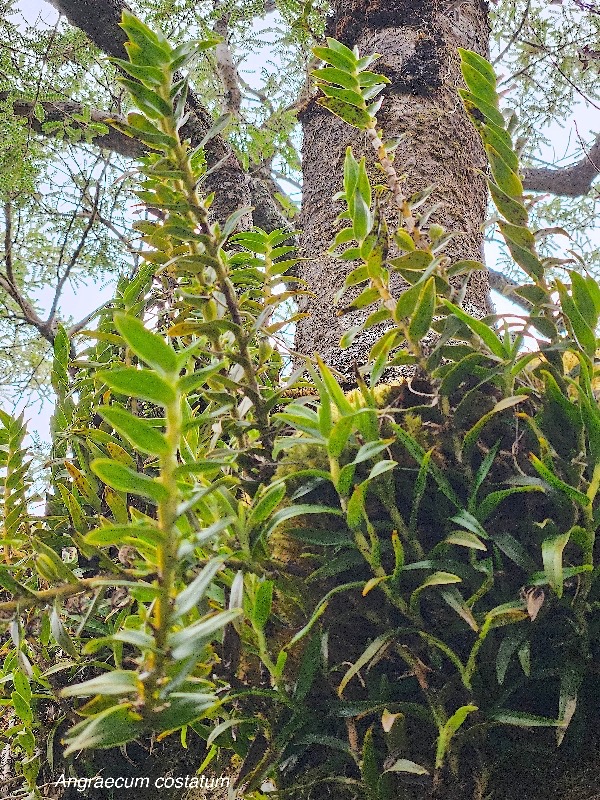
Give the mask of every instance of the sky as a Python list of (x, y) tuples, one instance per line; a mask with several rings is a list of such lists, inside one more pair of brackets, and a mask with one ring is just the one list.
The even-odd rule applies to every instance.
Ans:
[[(580, 147), (576, 133), (577, 128), (585, 137), (590, 130), (600, 129), (600, 111), (596, 109), (585, 109), (582, 107), (574, 109), (573, 116), (566, 125), (557, 123), (549, 128), (548, 134), (551, 144), (541, 151), (540, 157), (551, 162), (556, 158), (562, 159), (577, 151)], [(108, 283), (105, 287), (94, 285), (88, 288), (67, 286), (61, 304), (64, 313), (71, 314), (79, 320), (112, 296), (113, 285)], [(48, 3), (43, 0), (21, 0), (15, 5), (19, 12), (14, 18), (17, 23), (33, 25), (38, 20), (48, 26), (53, 26), (58, 18), (58, 12)], [(49, 421), (52, 411), (52, 404), (48, 402), (27, 408), (30, 398), (22, 398), (18, 405), (18, 411), (26, 407), (26, 417), (30, 418), (29, 429), (46, 442), (49, 438)], [(274, 54), (266, 47), (263, 51), (256, 51), (247, 55), (244, 62), (245, 80), (253, 73), (258, 76), (261, 68)], [(494, 292), (494, 301), (497, 313), (509, 313), (516, 310), (515, 305)], [(497, 260), (499, 251), (496, 244), (490, 243), (486, 250), (487, 263), (493, 265)], [(38, 299), (42, 307), (51, 302), (51, 287), (45, 292), (41, 292)]]

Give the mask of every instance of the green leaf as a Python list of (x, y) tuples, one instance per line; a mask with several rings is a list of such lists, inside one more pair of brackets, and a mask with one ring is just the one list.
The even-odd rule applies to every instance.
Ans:
[(389, 767), (384, 772), (397, 772), (408, 773), (418, 775), (430, 775), (429, 771), (424, 767), (408, 759), (401, 758), (396, 761)]
[[(352, 59), (359, 69), (359, 64), (355, 52), (339, 41), (332, 37), (326, 37), (327, 46), (336, 52), (346, 56), (347, 59)], [(374, 54), (368, 57), (368, 63), (370, 64), (380, 56), (376, 54)]]
[(450, 521), (457, 523), (467, 530), (484, 539), (489, 538), (487, 533), (477, 518), (472, 515), (469, 511), (463, 509), (457, 514), (452, 517)]
[(123, 59), (116, 58), (112, 58), (111, 62), (132, 77), (140, 81), (145, 85), (151, 88), (160, 86), (165, 81), (165, 74), (161, 69), (147, 65), (143, 65), (134, 64)]
[(393, 460), (384, 459), (377, 462), (371, 469), (365, 483), (377, 477), (385, 472), (387, 472), (393, 469), (397, 466), (397, 462)]
[(471, 64), (464, 60), (461, 64), (461, 70), (466, 83), (470, 91), (476, 96), (492, 106), (497, 106), (498, 102), (498, 97), (496, 91), (496, 81), (495, 74), (493, 78), (488, 74), (484, 74)]
[(585, 396), (581, 390), (580, 395), (580, 401), (581, 414), (585, 427), (585, 429), (589, 443), (589, 453), (594, 463), (600, 462), (600, 410), (597, 404)]
[[(136, 44), (142, 50), (144, 55), (150, 58), (150, 54), (160, 53), (161, 60), (157, 63), (161, 66), (166, 62), (171, 53), (171, 49), (166, 39), (162, 34), (155, 32), (134, 15), (126, 9), (123, 9), (121, 22), (119, 24), (122, 29), (126, 32), (131, 42)], [(149, 59), (147, 63), (151, 64), (154, 62)]]
[(281, 484), (270, 487), (261, 497), (252, 510), (248, 519), (248, 527), (250, 528), (258, 525), (265, 521), (282, 500), (285, 494), (285, 485)]
[[(121, 132), (126, 135), (136, 139), (156, 150), (168, 151), (176, 144), (176, 139), (160, 132), (141, 114), (130, 112), (127, 118), (133, 124), (126, 124), (115, 120), (111, 121), (111, 127)], [(148, 250), (145, 257), (149, 256)]]
[(326, 108), (331, 112), (352, 126), (359, 129), (364, 129), (368, 128), (371, 122), (371, 117), (367, 111), (363, 110), (337, 99), (324, 97), (320, 97), (317, 101), (318, 104)]
[(356, 58), (353, 53), (349, 51), (350, 55), (333, 49), (329, 47), (314, 47), (313, 52), (316, 57), (343, 71), (347, 71), (351, 73), (355, 72), (357, 63)]
[(359, 164), (359, 169), (357, 187), (358, 192), (364, 201), (367, 208), (370, 209), (372, 201), (372, 193), (371, 186), (366, 167), (366, 159), (363, 155)]
[(150, 118), (158, 120), (172, 115), (172, 108), (170, 104), (162, 98), (159, 94), (148, 87), (133, 80), (121, 76), (118, 79), (119, 83), (127, 89), (128, 93), (134, 102), (141, 111)]
[[(390, 259), (388, 263), (393, 267), (394, 271), (410, 270), (415, 271), (425, 270), (433, 260), (431, 253), (425, 251), (412, 249), (412, 251), (402, 256), (396, 258)], [(405, 235), (402, 238), (402, 246), (408, 247), (407, 236), (414, 248), (414, 243), (409, 234), (404, 231), (397, 232)]]
[(201, 620), (181, 630), (171, 634), (168, 641), (172, 652), (172, 658), (176, 660), (182, 660), (197, 654), (208, 643), (229, 623), (238, 617), (243, 613), (241, 609), (233, 609), (215, 614), (207, 619)]
[(30, 682), (23, 672), (15, 669), (13, 672), (13, 683), (16, 691), (28, 702), (30, 702), (32, 697), (32, 691)]
[(91, 469), (104, 483), (116, 490), (136, 494), (153, 500), (158, 503), (166, 501), (169, 496), (169, 492), (163, 485), (152, 478), (137, 472), (115, 461), (108, 459), (96, 459), (90, 465)]
[[(393, 317), (396, 322), (401, 323), (412, 315), (417, 307), (421, 296), (422, 288), (422, 284), (418, 283), (406, 290), (400, 296), (393, 311)], [(386, 335), (391, 335), (393, 331), (389, 331)]]
[(339, 685), (337, 692), (339, 697), (342, 697), (344, 690), (353, 677), (377, 655), (385, 648), (387, 648), (392, 637), (396, 635), (396, 631), (390, 631), (377, 637), (366, 649), (362, 654), (351, 666), (346, 672)]
[(487, 548), (480, 538), (471, 532), (463, 531), (455, 531), (445, 538), (445, 543), (453, 544), (468, 548), (481, 550), (485, 551)]
[(518, 486), (513, 488), (492, 492), (483, 499), (477, 509), (477, 517), (483, 524), (495, 510), (501, 502), (516, 493), (536, 491), (543, 491), (543, 487), (536, 485), (528, 485), (524, 486)]
[(519, 541), (511, 534), (505, 531), (499, 531), (494, 534), (493, 539), (495, 545), (510, 559), (524, 570), (530, 572), (534, 569), (535, 565), (532, 559)]
[(394, 441), (393, 437), (390, 439), (368, 442), (360, 447), (352, 463), (355, 465), (374, 458), (389, 447)]
[(256, 629), (263, 630), (270, 616), (271, 612), (274, 585), (272, 581), (265, 581), (259, 585), (256, 593), (254, 605), (252, 612), (252, 621)]
[(589, 497), (575, 488), (567, 484), (559, 478), (536, 456), (532, 452), (530, 459), (534, 467), (540, 476), (553, 488), (567, 495), (569, 498), (583, 507), (587, 506), (591, 503)]
[(33, 712), (29, 701), (24, 698), (19, 692), (13, 691), (11, 694), (11, 702), (15, 712), (24, 724), (29, 728), (33, 722)]
[(566, 288), (562, 282), (557, 279), (556, 284), (560, 297), (562, 309), (567, 322), (570, 326), (580, 346), (586, 353), (590, 359), (594, 359), (596, 348), (597, 340), (594, 332), (580, 312), (572, 298), (569, 295)]
[(489, 719), (505, 724), (528, 728), (531, 727), (554, 727), (560, 725), (559, 721), (518, 711), (514, 711), (507, 709), (498, 709), (489, 715)]
[(359, 171), (359, 167), (358, 163), (354, 157), (351, 146), (348, 146), (346, 150), (344, 165), (344, 188), (347, 199), (352, 198), (355, 190), (358, 184)]
[(440, 595), (450, 608), (451, 608), (466, 622), (473, 631), (478, 632), (479, 628), (471, 610), (456, 587), (440, 590)]
[(233, 118), (232, 114), (229, 112), (220, 116), (211, 127), (202, 139), (192, 154), (199, 150), (203, 149), (206, 145), (210, 141), (221, 133), (229, 124)]
[(459, 89), (458, 92), (468, 113), (477, 127), (480, 127), (482, 123), (479, 118), (479, 114), (473, 113), (477, 111), (487, 117), (487, 121), (491, 122), (501, 128), (505, 127), (505, 121), (503, 116), (500, 111), (491, 104), (467, 90)]
[(91, 531), (85, 536), (85, 541), (89, 544), (100, 547), (118, 546), (123, 543), (127, 543), (128, 539), (133, 538), (140, 539), (149, 544), (155, 546), (164, 543), (164, 536), (158, 528), (150, 525), (127, 524), (129, 525), (107, 525)]
[(487, 180), (493, 202), (500, 214), (504, 216), (507, 221), (515, 225), (526, 226), (528, 221), (528, 212), (522, 204), (505, 193), (495, 182), (488, 178)]
[(362, 291), (360, 295), (353, 300), (348, 308), (353, 309), (359, 309), (368, 307), (380, 299), (380, 294), (378, 289), (374, 287), (367, 287)]
[(338, 84), (346, 89), (357, 90), (359, 86), (357, 78), (353, 75), (342, 69), (338, 69), (334, 67), (326, 67), (319, 69), (313, 70), (312, 75), (320, 82), (324, 82), (332, 84)]
[(476, 52), (460, 47), (459, 46), (458, 51), (460, 55), (462, 64), (466, 64), (477, 70), (487, 81), (490, 85), (495, 86), (496, 82), (496, 75), (492, 64), (487, 60)]
[(301, 702), (306, 698), (314, 682), (315, 677), (321, 666), (321, 635), (318, 633), (311, 637), (304, 651), (296, 676), (296, 682), (294, 690), (294, 699)]
[(100, 510), (100, 501), (98, 497), (96, 489), (92, 485), (90, 481), (75, 465), (68, 461), (65, 461), (65, 468), (73, 480), (77, 489), (86, 500), (91, 505), (98, 511)]
[(370, 210), (362, 196), (357, 192), (354, 198), (352, 217), (354, 235), (357, 241), (361, 242), (365, 239), (371, 228), (373, 223), (372, 217)]
[(487, 153), (491, 171), (495, 181), (502, 191), (512, 198), (518, 201), (523, 197), (523, 186), (521, 181), (517, 174), (511, 168), (502, 157), (495, 148), (490, 145), (485, 145), (485, 149)]
[(252, 717), (248, 718), (239, 718), (229, 719), (224, 721), (212, 729), (206, 741), (206, 746), (209, 747), (223, 733), (231, 728), (250, 723), (260, 724), (261, 720), (257, 717)]
[(488, 145), (496, 150), (502, 159), (511, 170), (516, 173), (519, 168), (519, 160), (517, 155), (512, 148), (512, 144), (510, 136), (506, 131), (491, 123), (480, 128), (480, 134), (484, 144)]
[(342, 389), (329, 368), (317, 352), (315, 358), (319, 367), (319, 375), (331, 398), (342, 415), (351, 414), (356, 412), (346, 397)]
[(108, 696), (129, 694), (140, 691), (141, 683), (138, 675), (135, 671), (113, 670), (90, 680), (77, 684), (63, 688), (60, 693), (62, 697), (81, 697), (99, 695)]
[(252, 212), (253, 208), (249, 206), (239, 208), (229, 215), (222, 230), (221, 235), (225, 239), (234, 232), (237, 227), (239, 221), (245, 216)]
[(143, 419), (130, 413), (123, 408), (114, 405), (98, 407), (98, 411), (107, 422), (141, 452), (153, 455), (159, 455), (168, 453), (170, 449), (168, 443), (163, 434)]
[(409, 337), (413, 343), (417, 343), (429, 332), (435, 311), (436, 303), (436, 290), (434, 277), (430, 277), (425, 284), (420, 293), (417, 305), (409, 324), (408, 333)]
[(413, 610), (417, 608), (420, 595), (424, 590), (432, 586), (448, 585), (461, 582), (462, 579), (458, 576), (454, 574), (442, 571), (437, 571), (426, 578), (426, 580), (416, 589), (412, 592), (410, 600), (410, 606)]
[(358, 75), (358, 80), (361, 87), (372, 87), (378, 84), (382, 83), (386, 84), (390, 83), (390, 79), (385, 76), (381, 74), (377, 74), (369, 71), (363, 71)]
[(211, 559), (191, 583), (177, 595), (175, 603), (174, 613), (176, 617), (180, 617), (186, 614), (194, 608), (204, 596), (213, 579), (225, 561), (225, 557), (216, 557)]
[(168, 703), (163, 705), (154, 711), (149, 721), (154, 730), (165, 732), (179, 729), (193, 722), (208, 713), (211, 709), (218, 708), (221, 702), (216, 695), (199, 692), (171, 692), (168, 696)]
[(283, 522), (289, 519), (299, 516), (303, 516), (309, 514), (332, 514), (338, 516), (342, 516), (342, 510), (326, 506), (307, 504), (299, 504), (284, 508), (275, 513), (271, 519), (270, 524), (265, 534), (266, 537), (270, 536), (277, 527)]
[(31, 598), (35, 596), (35, 592), (29, 589), (14, 579), (10, 572), (4, 566), (0, 565), (0, 585), (18, 598)]
[[(426, 452), (420, 444), (406, 431), (399, 425), (392, 423), (392, 427), (398, 440), (407, 450), (420, 466), (426, 457)], [(429, 459), (429, 471), (441, 491), (452, 503), (455, 507), (460, 508), (461, 503), (448, 480), (440, 469)]]
[(365, 101), (362, 95), (358, 92), (351, 89), (346, 89), (332, 86), (322, 85), (321, 89), (324, 95), (331, 98), (342, 101), (357, 108), (364, 108), (365, 104)]
[(590, 281), (573, 270), (568, 271), (571, 281), (571, 288), (573, 301), (577, 309), (589, 327), (594, 331), (597, 327), (600, 310), (597, 304), (600, 303), (600, 291), (594, 280)]
[(76, 659), (80, 659), (80, 655), (75, 646), (71, 638), (63, 625), (56, 607), (54, 607), (50, 615), (50, 626), (52, 635), (59, 647), (67, 654)]
[[(138, 629), (128, 628), (123, 628), (113, 635), (104, 640), (100, 639), (90, 639), (84, 647), (84, 651), (89, 653), (94, 652), (99, 649), (104, 643), (115, 641), (133, 645), (141, 650), (156, 650), (155, 638), (150, 634)], [(153, 588), (148, 585), (150, 591)]]
[(362, 779), (369, 791), (369, 797), (378, 798), (377, 788), (380, 780), (381, 772), (377, 759), (377, 753), (373, 737), (373, 725), (367, 731), (364, 738), (363, 744), (361, 766), (361, 771)]
[(365, 481), (355, 487), (347, 505), (347, 523), (350, 530), (355, 530), (361, 526), (365, 516), (365, 495), (369, 484)]
[(556, 731), (557, 737), (557, 746), (560, 746), (566, 734), (567, 729), (576, 711), (578, 695), (583, 679), (582, 670), (569, 663), (562, 671), (560, 685), (559, 708), (558, 718), (560, 728)]
[(563, 593), (563, 552), (570, 538), (570, 531), (547, 539), (542, 542), (542, 555), (544, 568), (549, 584), (558, 596), (561, 597)]
[(437, 744), (436, 755), (436, 769), (440, 769), (443, 765), (446, 753), (452, 738), (465, 721), (468, 715), (478, 710), (478, 707), (473, 705), (465, 705), (461, 707), (448, 719), (439, 735)]
[(138, 318), (121, 312), (115, 312), (114, 317), (115, 326), (127, 343), (132, 351), (150, 366), (168, 375), (176, 373), (178, 369), (177, 359), (175, 351), (166, 343), (162, 337), (149, 331)]
[(505, 239), (506, 243), (513, 258), (518, 265), (522, 267), (527, 274), (534, 279), (541, 279), (544, 274), (544, 266), (532, 248), (524, 246), (520, 242), (522, 231), (527, 230), (522, 226), (514, 226), (500, 219), (498, 226)]
[(330, 431), (327, 440), (327, 453), (334, 458), (339, 458), (347, 444), (355, 423), (353, 416), (343, 416), (333, 426)]
[(459, 307), (444, 298), (443, 302), (449, 310), (470, 328), (485, 344), (492, 353), (499, 358), (506, 359), (509, 355), (506, 350), (503, 343), (491, 328), (483, 322), (474, 318)]
[(517, 628), (508, 631), (502, 640), (498, 649), (496, 660), (496, 672), (497, 680), (499, 685), (503, 684), (510, 661), (525, 639), (526, 633), (524, 630)]
[[(190, 394), (200, 387), (205, 385), (209, 379), (219, 371), (224, 369), (227, 365), (225, 361), (220, 361), (199, 369), (187, 375), (182, 376), (178, 382), (178, 388), (184, 394)], [(181, 356), (185, 355), (182, 352)]]
[(50, 562), (56, 577), (63, 581), (76, 585), (78, 583), (78, 579), (56, 551), (51, 547), (35, 536), (32, 541), (35, 552), (43, 556), (46, 563)]
[(132, 710), (132, 703), (113, 706), (100, 713), (77, 724), (69, 731), (66, 739), (67, 747), (64, 755), (69, 755), (78, 751), (86, 749), (91, 749), (113, 748), (126, 743), (140, 736), (145, 726), (141, 716)]
[(524, 402), (527, 398), (524, 394), (511, 397), (503, 398), (488, 412), (481, 417), (477, 422), (464, 436), (462, 447), (463, 453), (470, 453), (471, 448), (475, 445), (481, 431), (496, 414), (514, 406), (519, 403)]
[(149, 370), (125, 367), (123, 368), (114, 368), (110, 370), (102, 370), (97, 373), (97, 378), (105, 383), (117, 393), (150, 401), (165, 407), (173, 403), (177, 397), (171, 384)]
[[(419, 252), (423, 253), (425, 251), (416, 251), (416, 246), (414, 241), (410, 234), (405, 229), (401, 228), (394, 233), (394, 239), (401, 250), (406, 250), (410, 252)], [(392, 259), (387, 262), (390, 263), (396, 259)]]

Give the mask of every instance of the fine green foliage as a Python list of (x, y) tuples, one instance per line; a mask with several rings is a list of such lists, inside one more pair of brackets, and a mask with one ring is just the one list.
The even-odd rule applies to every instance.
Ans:
[[(516, 291), (531, 307), (523, 317), (475, 319), (461, 307), (468, 281), (481, 263), (451, 260), (444, 249), (454, 233), (430, 222), (429, 189), (407, 198), (394, 165), (394, 144), (385, 143), (376, 119), (386, 80), (367, 69), (373, 61), (331, 39), (314, 54), (330, 66), (315, 70), (323, 106), (364, 132), (387, 183), (372, 187), (365, 160), (346, 151), (340, 229), (330, 251), (354, 264), (338, 297), (340, 311), (369, 308), (365, 325), (344, 335), (343, 347), (372, 327), (379, 332), (352, 392), (344, 392), (334, 373), (318, 355), (306, 364), (310, 386), (301, 385), (302, 368), (286, 380), (275, 341), (282, 324), (275, 311), (297, 292), (288, 272), (296, 262), (289, 232), (235, 231), (244, 209), (219, 226), (210, 216), (212, 197), (202, 195), (205, 159), (180, 138), (187, 85), (178, 75), (196, 48), (170, 43), (125, 12), (122, 25), (129, 38), (122, 82), (137, 107), (119, 127), (148, 145), (139, 199), (162, 214), (160, 221), (139, 222), (145, 263), (135, 278), (121, 281), (112, 308), (103, 310), (86, 354), (72, 363), (67, 333), (57, 334), (52, 378), (58, 401), (53, 426), (52, 483), (45, 514), (29, 522), (23, 422), (2, 415), (4, 537), (0, 611), (11, 625), (0, 686), (16, 722), (6, 736), (31, 789), (42, 766), (35, 752), (40, 696), (74, 704), (82, 719), (64, 734), (65, 754), (118, 746), (153, 735), (201, 739), (206, 767), (217, 754), (233, 752), (249, 799), (270, 778), (287, 797), (412, 798), (485, 784), (511, 755), (514, 729), (547, 729), (553, 736), (535, 742), (549, 754), (568, 737), (581, 738), (599, 711), (589, 701), (600, 636), (593, 616), (600, 601), (595, 548), (600, 480), (600, 432), (596, 356), (600, 293), (592, 278), (569, 269), (554, 279), (531, 231), (515, 150), (499, 103), (494, 71), (481, 56), (461, 50), (465, 102), (490, 157), (490, 188), (508, 250), (530, 280)], [(150, 325), (145, 296), (153, 274), (172, 286), (175, 319)], [(62, 685), (51, 682), (23, 621), (39, 614), (43, 659), (62, 651)], [(395, 271), (409, 284), (399, 298), (389, 288)], [(410, 380), (380, 383), (397, 368), (409, 369)], [(359, 287), (358, 295), (344, 306), (346, 290)]]

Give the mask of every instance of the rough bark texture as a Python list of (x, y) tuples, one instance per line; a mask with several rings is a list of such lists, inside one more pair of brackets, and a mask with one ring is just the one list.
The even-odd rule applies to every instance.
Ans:
[[(377, 52), (383, 56), (372, 68), (391, 79), (378, 120), (386, 138), (406, 136), (396, 152), (395, 166), (399, 174), (405, 174), (407, 195), (434, 184), (436, 188), (430, 202), (444, 201), (444, 205), (431, 219), (459, 233), (446, 252), (452, 257), (481, 260), (483, 240), (481, 225), (485, 217), (487, 195), (484, 180), (475, 171), (485, 169), (486, 159), (477, 134), (462, 107), (456, 89), (461, 83), (457, 46), (465, 47), (486, 55), (489, 31), (486, 8), (477, 0), (453, 3), (446, 0), (406, 0), (390, 5), (371, 0), (338, 0), (328, 26), (328, 34), (351, 46), (357, 44), (362, 54)], [(366, 334), (347, 350), (339, 351), (339, 338), (346, 329), (360, 321), (362, 311), (336, 317), (332, 298), (353, 266), (326, 256), (341, 206), (330, 199), (341, 187), (342, 166), (346, 148), (351, 143), (357, 157), (365, 153), (370, 158), (364, 135), (312, 102), (302, 114), (304, 183), (302, 213), (303, 249), (310, 260), (300, 268), (300, 275), (318, 295), (303, 304), (311, 316), (298, 325), (296, 348), (302, 353), (311, 355), (317, 349), (329, 364), (350, 377), (353, 362), (363, 363), (371, 342)], [(485, 273), (472, 276), (465, 308), (482, 316), (488, 312), (488, 285)], [(394, 288), (400, 293), (404, 287), (399, 277)]]

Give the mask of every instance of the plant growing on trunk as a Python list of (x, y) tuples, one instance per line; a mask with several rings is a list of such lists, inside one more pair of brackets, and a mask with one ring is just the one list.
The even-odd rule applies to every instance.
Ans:
[[(46, 516), (30, 519), (31, 529), (0, 569), (0, 583), (9, 594), (0, 609), (11, 625), (2, 678), (16, 722), (8, 734), (29, 787), (42, 768), (34, 747), (42, 705), (58, 700), (47, 647), (63, 650), (70, 682), (59, 698), (89, 697), (65, 737), (68, 754), (173, 734), (202, 743), (202, 767), (229, 750), (237, 758), (237, 784), (250, 799), (271, 779), (282, 797), (409, 798), (510, 797), (511, 783), (526, 782), (531, 797), (550, 797), (538, 774), (557, 757), (566, 776), (574, 743), (592, 744), (592, 722), (600, 716), (592, 691), (598, 655), (596, 540), (600, 450), (596, 355), (600, 292), (592, 279), (567, 269), (557, 278), (537, 251), (508, 124), (500, 110), (494, 70), (479, 53), (461, 50), (462, 100), (480, 135), (491, 165), (487, 180), (509, 251), (528, 279), (517, 291), (532, 309), (514, 322), (470, 313), (464, 307), (469, 280), (482, 264), (452, 254), (452, 230), (431, 221), (431, 190), (407, 194), (398, 176), (396, 148), (379, 129), (379, 95), (386, 84), (368, 57), (332, 38), (314, 53), (329, 65), (315, 71), (322, 106), (367, 135), (384, 182), (373, 186), (366, 160), (345, 151), (341, 215), (330, 253), (341, 262), (356, 262), (337, 297), (342, 310), (364, 310), (364, 319), (341, 342), (376, 331), (365, 369), (354, 371), (355, 390), (348, 392), (320, 354), (306, 361), (311, 385), (301, 385), (301, 370), (285, 382), (274, 340), (283, 325), (272, 313), (291, 293), (287, 271), (296, 265), (288, 232), (234, 231), (246, 208), (219, 223), (210, 218), (212, 197), (201, 194), (207, 174), (203, 152), (184, 141), (186, 80), (175, 75), (193, 51), (187, 44), (175, 48), (130, 15), (124, 15), (128, 55), (123, 82), (139, 109), (118, 126), (154, 151), (144, 159), (140, 200), (161, 212), (160, 221), (140, 223), (148, 266), (132, 283), (122, 283), (114, 309), (107, 310), (76, 378), (70, 377), (68, 339), (56, 337), (54, 379), (61, 400), (55, 424), (54, 490)], [(173, 285), (175, 315), (166, 331), (144, 320), (144, 296), (151, 269)], [(4, 418), (8, 497), (24, 495), (20, 422)], [(43, 649), (36, 648), (26, 626), (38, 609)], [(410, 379), (381, 385), (381, 378), (397, 367), (411, 369)], [(540, 751), (532, 765), (523, 754), (534, 739)], [(398, 274), (407, 286), (399, 296), (391, 285)], [(536, 351), (523, 351), (525, 336), (536, 339)], [(76, 546), (81, 564), (69, 563)]]

